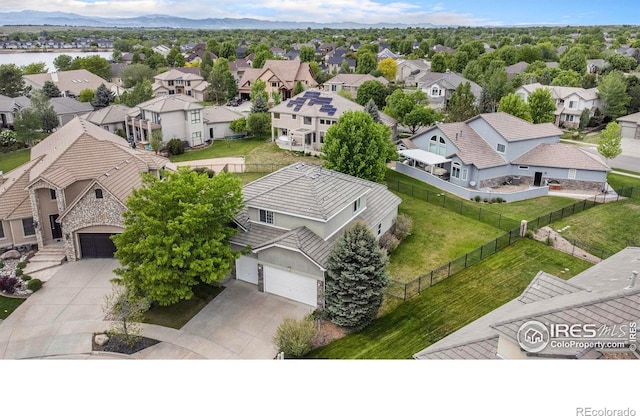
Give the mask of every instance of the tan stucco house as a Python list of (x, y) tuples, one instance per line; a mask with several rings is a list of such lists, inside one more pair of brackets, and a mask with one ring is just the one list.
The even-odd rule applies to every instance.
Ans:
[(239, 93), (242, 98), (249, 98), (251, 90), (251, 86), (258, 78), (266, 83), (266, 90), (270, 98), (274, 92), (280, 93), (282, 100), (287, 100), (293, 96), (293, 92), (298, 81), (302, 84), (305, 89), (317, 86), (317, 84), (313, 77), (308, 63), (303, 63), (296, 60), (291, 61), (283, 60), (267, 60), (261, 69), (256, 68), (246, 69), (241, 78), (238, 84)]
[(208, 84), (201, 75), (176, 69), (172, 69), (155, 76), (152, 88), (154, 96), (158, 97), (170, 95), (177, 95), (182, 94), (193, 97), (199, 101), (205, 101), (205, 94)]
[(31, 149), (31, 161), (5, 174), (0, 180), (0, 247), (38, 244), (39, 249), (48, 245), (63, 244), (69, 261), (87, 257), (111, 257), (116, 249), (108, 236), (122, 231), (124, 227), (122, 213), (126, 210), (125, 201), (134, 188), (142, 185), (142, 173), (158, 174), (161, 169), (172, 166), (167, 159), (131, 149), (125, 140), (83, 119), (75, 118)]
[(34, 89), (42, 89), (46, 81), (51, 81), (58, 87), (61, 92), (62, 96), (67, 97), (75, 98), (79, 96), (81, 91), (87, 89), (95, 91), (102, 83), (116, 96), (120, 96), (123, 91), (118, 85), (108, 82), (102, 78), (84, 69), (47, 73), (28, 75), (23, 76), (26, 86), (30, 86)]
[(391, 227), (401, 200), (383, 185), (300, 162), (279, 170), (244, 186), (243, 190), (245, 207), (236, 218), (240, 230), (231, 240), (232, 248), (244, 251), (236, 263), (236, 278), (256, 285), (258, 290), (282, 296), (321, 309), (324, 305), (324, 282), (328, 256), (337, 238), (341, 236), (345, 229), (357, 221), (363, 221), (378, 238)]
[(369, 74), (338, 74), (324, 83), (324, 88), (328, 91), (333, 92), (346, 91), (350, 93), (354, 99), (357, 98), (357, 93), (359, 88), (364, 82), (371, 81), (377, 81), (386, 86), (389, 82), (383, 77), (375, 77)]

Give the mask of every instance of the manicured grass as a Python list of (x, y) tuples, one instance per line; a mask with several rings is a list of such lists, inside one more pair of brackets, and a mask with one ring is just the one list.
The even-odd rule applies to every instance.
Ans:
[(224, 157), (244, 156), (246, 165), (271, 165), (278, 166), (288, 165), (300, 161), (311, 163), (319, 164), (320, 160), (316, 157), (302, 156), (297, 153), (281, 149), (266, 136), (239, 139), (216, 140), (207, 148), (192, 151), (188, 151), (181, 155), (175, 156), (170, 159), (174, 162), (177, 162), (204, 159)]
[(562, 197), (550, 196), (544, 196), (537, 198), (521, 201), (498, 204), (481, 204), (477, 203), (485, 209), (502, 215), (515, 220), (519, 221), (524, 219), (529, 220), (535, 219), (541, 215), (549, 213), (570, 205), (577, 202), (575, 199)]
[[(414, 193), (414, 195), (419, 195), (421, 191), (428, 191), (437, 194), (446, 194), (447, 198), (454, 198), (462, 201), (462, 199), (452, 194), (446, 192), (429, 184), (403, 174), (391, 169), (387, 169), (386, 176), (386, 183), (389, 189), (396, 191), (400, 190), (409, 194)], [(424, 195), (424, 192), (421, 193)]]
[(25, 299), (10, 298), (0, 295), (0, 319), (5, 319), (19, 306), (23, 303)]
[[(418, 296), (400, 305), (394, 310), (379, 318), (361, 332), (343, 338), (310, 353), (309, 358), (366, 359), (406, 359), (435, 342), (520, 295), (540, 269), (566, 279), (590, 267), (590, 263), (557, 251), (541, 243), (528, 239), (523, 239), (494, 255), (424, 291)], [(570, 271), (562, 273), (566, 267)]]
[(570, 227), (561, 234), (566, 238), (575, 239), (594, 247), (592, 254), (600, 255), (600, 249), (606, 249), (610, 255), (628, 246), (640, 246), (640, 200), (634, 198), (600, 205), (554, 223), (552, 228), (559, 229), (568, 226)]
[(7, 153), (0, 153), (0, 171), (6, 173), (27, 162), (30, 160), (30, 149), (25, 149)]
[(391, 255), (388, 270), (393, 280), (405, 282), (412, 281), (419, 276), (492, 240), (503, 234), (504, 231), (465, 216), (453, 212), (402, 193), (397, 193), (403, 200), (399, 208), (399, 213), (407, 215), (413, 220), (413, 227), (411, 235), (405, 239)]
[[(631, 177), (623, 175), (612, 173), (608, 173), (607, 177), (607, 181), (614, 190), (618, 190), (622, 188), (639, 187), (640, 189), (640, 178)], [(633, 173), (639, 175), (638, 173)]]
[(194, 296), (189, 300), (183, 301), (173, 305), (165, 306), (152, 305), (149, 311), (146, 312), (144, 322), (173, 328), (180, 329), (203, 308), (225, 289), (221, 286), (209, 285), (201, 285), (194, 289)]

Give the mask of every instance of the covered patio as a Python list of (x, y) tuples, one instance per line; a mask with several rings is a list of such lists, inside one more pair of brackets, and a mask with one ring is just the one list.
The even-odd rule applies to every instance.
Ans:
[(449, 179), (449, 170), (446, 168), (450, 166), (451, 159), (448, 159), (443, 156), (420, 149), (407, 149), (399, 151), (399, 154), (405, 158), (403, 164), (419, 169), (424, 169), (424, 171), (445, 180)]

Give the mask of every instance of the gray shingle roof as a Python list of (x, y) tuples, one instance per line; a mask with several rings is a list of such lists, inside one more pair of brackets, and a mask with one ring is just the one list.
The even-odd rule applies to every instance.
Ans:
[(258, 246), (254, 248), (255, 252), (276, 245), (293, 249), (301, 252), (307, 257), (323, 268), (326, 268), (327, 260), (333, 245), (335, 238), (326, 241), (309, 229), (303, 226), (290, 231)]
[(537, 146), (512, 161), (513, 164), (552, 167), (589, 170), (602, 171), (610, 171), (609, 167), (601, 160), (599, 156), (588, 152), (576, 146), (560, 143), (551, 144), (546, 143), (537, 145)]
[(534, 302), (545, 299), (576, 292), (584, 289), (570, 283), (559, 278), (541, 271), (536, 276), (525, 290), (518, 300), (525, 304)]
[[(499, 154), (465, 122), (459, 122), (457, 123), (444, 123), (437, 126), (444, 134), (459, 150), (456, 154), (466, 165), (474, 165), (480, 169), (498, 166), (506, 165), (507, 161)], [(429, 130), (423, 134), (430, 135)]]
[(508, 142), (537, 138), (559, 136), (563, 132), (551, 123), (534, 124), (504, 112), (499, 112), (495, 113), (487, 113), (481, 114), (465, 123), (472, 123), (476, 118), (481, 118), (485, 121)]
[(496, 335), (484, 339), (476, 340), (463, 344), (434, 350), (420, 356), (421, 359), (498, 359), (497, 353), (498, 341), (499, 337)]

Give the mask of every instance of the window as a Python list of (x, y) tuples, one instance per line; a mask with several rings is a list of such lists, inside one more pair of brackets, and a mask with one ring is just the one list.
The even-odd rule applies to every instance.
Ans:
[(273, 113), (274, 120), (275, 119), (280, 119), (280, 113)]
[(174, 86), (174, 82), (173, 80), (169, 80), (168, 82), (168, 86)]
[(273, 88), (277, 88), (278, 86), (278, 82), (271, 82), (271, 87)]
[(153, 123), (159, 124), (161, 119), (159, 113), (158, 113), (152, 112), (154, 113), (150, 113), (151, 118)]
[(452, 165), (451, 176), (459, 179), (460, 177), (460, 164), (456, 162), (455, 161)]
[(320, 119), (319, 122), (321, 125), (325, 125), (325, 120), (324, 119)]
[(461, 180), (466, 181), (467, 179), (468, 173), (468, 169), (462, 169), (462, 173)]
[(332, 92), (336, 92), (337, 90), (337, 85), (331, 85), (331, 90)]
[(169, 95), (174, 95), (175, 93), (175, 91), (173, 90), (169, 90)]
[(500, 153), (505, 153), (506, 149), (506, 145), (502, 144), (497, 144), (497, 152)]
[(431, 94), (433, 96), (438, 96), (439, 94), (439, 88), (437, 86), (433, 86), (435, 87), (432, 87)]
[(432, 136), (430, 139), (429, 148), (429, 152), (433, 153), (437, 153), (437, 140), (436, 136)]
[(565, 115), (565, 121), (573, 122), (574, 120), (574, 115)]
[(191, 96), (191, 90), (187, 90), (186, 93), (188, 96)]
[(199, 131), (197, 132), (193, 132), (192, 135), (192, 139), (197, 139), (201, 138), (201, 132)]
[(382, 223), (378, 224), (377, 229), (377, 235), (380, 235), (381, 233), (381, 224)]
[(200, 123), (201, 119), (201, 115), (199, 110), (195, 110), (191, 111), (191, 123), (193, 124)]
[(311, 117), (304, 117), (304, 121), (303, 121), (305, 125), (311, 125), (312, 123), (312, 121)]
[(186, 85), (189, 86), (191, 86), (191, 81), (186, 81)]
[(99, 188), (95, 190), (95, 195), (96, 199), (103, 199), (103, 193), (102, 189), (99, 189)]
[(361, 200), (359, 197), (353, 204), (353, 212), (357, 212), (360, 208), (361, 204)]
[(572, 108), (577, 108), (577, 102), (575, 101), (570, 101), (569, 104), (569, 108), (574, 109)]
[(445, 140), (441, 137), (439, 138), (438, 153), (441, 156), (445, 156), (446, 154), (446, 144)]
[(56, 200), (57, 198), (56, 190), (54, 189), (50, 189), (50, 199), (52, 200)]
[(5, 237), (5, 236), (2, 223), (0, 220), (0, 239), (4, 239)]
[(23, 233), (24, 237), (29, 236), (35, 235), (35, 227), (33, 218), (32, 217), (30, 218), (22, 219)]
[(295, 120), (296, 119), (296, 115), (294, 113), (292, 116), (292, 120)]
[(529, 168), (528, 166), (520, 165), (519, 168), (521, 170), (528, 170)]
[(259, 221), (263, 223), (272, 224), (274, 224), (274, 214), (272, 211), (264, 210), (260, 209), (262, 210), (259, 210)]
[(568, 174), (568, 179), (575, 179), (576, 177), (577, 172), (576, 169), (569, 169)]

